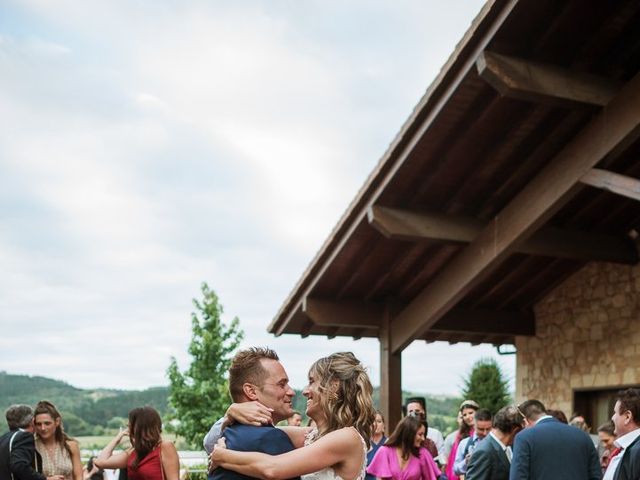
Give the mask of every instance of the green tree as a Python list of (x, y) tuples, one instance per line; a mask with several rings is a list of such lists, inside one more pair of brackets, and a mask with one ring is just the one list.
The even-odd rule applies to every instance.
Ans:
[(197, 311), (192, 313), (192, 338), (188, 351), (192, 359), (189, 368), (183, 373), (179, 370), (176, 359), (172, 357), (167, 373), (170, 382), (169, 401), (174, 410), (174, 417), (179, 421), (175, 431), (193, 446), (201, 445), (202, 439), (214, 421), (224, 414), (229, 402), (227, 374), (233, 353), (237, 348), (244, 335), (239, 326), (239, 320), (235, 317), (228, 326), (220, 320), (223, 309), (215, 292), (204, 282), (201, 287), (202, 301), (192, 300)]
[(508, 380), (505, 379), (502, 370), (494, 359), (481, 359), (474, 364), (468, 378), (464, 380), (463, 398), (468, 399), (472, 399), (479, 403), (482, 408), (487, 408), (493, 415), (501, 408), (509, 404), (511, 399), (508, 389)]

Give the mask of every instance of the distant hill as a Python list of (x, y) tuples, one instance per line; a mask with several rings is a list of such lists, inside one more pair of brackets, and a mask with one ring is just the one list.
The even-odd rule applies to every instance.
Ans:
[[(37, 402), (44, 399), (52, 401), (62, 413), (66, 430), (71, 436), (100, 435), (114, 432), (119, 426), (126, 425), (126, 420), (129, 410), (137, 406), (150, 405), (157, 409), (164, 418), (169, 412), (168, 399), (169, 387), (156, 387), (139, 391), (108, 389), (80, 389), (61, 381), (39, 376), (15, 375), (0, 371), (0, 412), (4, 413), (7, 407), (16, 403), (23, 403), (35, 406)], [(424, 396), (427, 400), (429, 425), (439, 429), (445, 433), (455, 429), (457, 409), (461, 399), (455, 397), (426, 395), (421, 393), (403, 391), (403, 399), (413, 396)], [(306, 402), (301, 390), (296, 390), (294, 401), (294, 409), (302, 413), (305, 418)], [(373, 395), (374, 405), (379, 407), (379, 387), (375, 387)], [(7, 430), (6, 424), (3, 417), (0, 421), (0, 434)], [(386, 425), (387, 431), (393, 430), (393, 426)]]
[[(52, 401), (62, 413), (65, 423), (65, 429), (71, 436), (88, 435), (102, 435), (107, 428), (116, 428), (126, 423), (128, 411), (137, 406), (150, 405), (157, 409), (163, 417), (168, 413), (168, 387), (158, 387), (140, 391), (133, 391), (110, 389), (98, 389), (92, 390), (76, 388), (65, 382), (39, 376), (15, 375), (0, 371), (0, 411), (4, 412), (10, 404), (23, 403), (35, 406), (37, 402), (44, 399)], [(3, 418), (0, 422), (0, 432), (4, 432), (7, 428)]]

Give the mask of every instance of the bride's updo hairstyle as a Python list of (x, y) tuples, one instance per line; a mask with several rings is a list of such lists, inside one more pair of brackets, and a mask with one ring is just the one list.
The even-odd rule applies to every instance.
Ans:
[(365, 369), (352, 352), (338, 352), (318, 360), (312, 365), (309, 372), (318, 384), (318, 388), (320, 392), (320, 407), (327, 420), (328, 429), (320, 434), (321, 435), (346, 427), (352, 426), (356, 428), (369, 447), (375, 416), (372, 398), (373, 388)]

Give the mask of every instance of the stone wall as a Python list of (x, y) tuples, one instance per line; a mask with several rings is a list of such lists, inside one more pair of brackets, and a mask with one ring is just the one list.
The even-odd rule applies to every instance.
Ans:
[(640, 383), (640, 266), (628, 266), (605, 263), (591, 263), (569, 278), (536, 305), (536, 337), (517, 337), (516, 399), (537, 398), (550, 408), (572, 412), (573, 390), (585, 388), (615, 388), (620, 386)]

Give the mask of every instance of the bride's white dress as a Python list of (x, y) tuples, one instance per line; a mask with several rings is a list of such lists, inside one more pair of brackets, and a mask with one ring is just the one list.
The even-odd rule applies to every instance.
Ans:
[[(330, 466), (319, 471), (301, 476), (301, 480), (346, 480), (339, 476), (338, 476)], [(362, 460), (362, 465), (359, 473), (355, 480), (364, 480), (366, 473), (366, 456), (367, 450), (366, 443), (360, 434), (356, 431), (362, 442), (363, 449)], [(306, 437), (304, 444), (306, 446), (312, 443), (318, 438), (318, 429), (313, 429)]]

